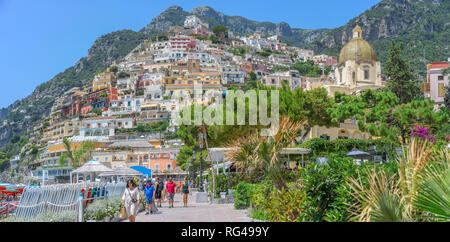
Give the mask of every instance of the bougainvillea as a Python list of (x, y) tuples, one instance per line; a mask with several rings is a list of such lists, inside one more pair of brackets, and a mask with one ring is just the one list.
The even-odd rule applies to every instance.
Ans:
[(435, 135), (430, 132), (427, 128), (420, 126), (414, 126), (412, 129), (411, 136), (417, 138), (421, 139), (425, 141), (429, 141), (434, 143), (435, 145), (436, 143)]

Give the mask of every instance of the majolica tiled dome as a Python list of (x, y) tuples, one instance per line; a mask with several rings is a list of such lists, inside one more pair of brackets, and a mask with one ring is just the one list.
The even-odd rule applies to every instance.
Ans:
[(353, 60), (358, 61), (368, 62), (372, 63), (376, 61), (376, 55), (374, 50), (368, 42), (362, 39), (362, 29), (357, 25), (353, 30), (353, 39), (348, 42), (342, 49), (339, 56), (339, 65), (344, 64), (348, 60)]

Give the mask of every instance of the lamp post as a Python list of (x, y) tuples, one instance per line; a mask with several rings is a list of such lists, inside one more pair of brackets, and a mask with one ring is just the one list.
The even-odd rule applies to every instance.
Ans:
[(186, 170), (187, 176), (185, 177), (189, 180), (187, 181), (190, 181), (190, 177), (191, 173), (190, 175), (190, 169), (189, 171), (191, 164), (191, 157), (189, 157), (188, 162), (186, 165)]
[(203, 133), (199, 133), (199, 140), (200, 156), (200, 185), (199, 190), (200, 192), (204, 192), (203, 188), (202, 171), (202, 159), (203, 143)]
[(193, 150), (192, 165), (192, 175), (193, 183), (194, 187), (196, 183), (196, 179), (195, 166), (195, 159), (196, 161), (195, 157), (196, 159), (195, 154), (195, 150)]

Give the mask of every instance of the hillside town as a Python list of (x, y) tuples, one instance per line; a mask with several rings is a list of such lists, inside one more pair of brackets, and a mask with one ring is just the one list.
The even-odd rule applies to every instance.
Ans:
[[(30, 175), (38, 180), (42, 177), (42, 169), (48, 170), (48, 175), (51, 183), (69, 182), (69, 175), (73, 168), (68, 159), (62, 167), (59, 158), (68, 151), (62, 140), (67, 139), (74, 148), (81, 146), (84, 141), (92, 141), (95, 147), (91, 157), (109, 167), (124, 166), (143, 166), (151, 170), (156, 174), (180, 174), (184, 172), (177, 164), (177, 155), (183, 143), (177, 136), (172, 113), (187, 105), (196, 104), (206, 105), (212, 103), (213, 93), (225, 93), (230, 88), (244, 89), (252, 77), (260, 84), (280, 88), (284, 82), (292, 89), (300, 88), (306, 90), (325, 88), (331, 96), (337, 91), (349, 94), (357, 94), (367, 89), (377, 89), (385, 86), (384, 78), (381, 74), (381, 66), (372, 47), (362, 38), (362, 29), (357, 25), (353, 31), (353, 38), (342, 50), (340, 56), (315, 55), (314, 51), (290, 46), (280, 41), (279, 36), (267, 36), (257, 32), (246, 36), (236, 36), (228, 30), (215, 33), (196, 16), (188, 16), (183, 26), (173, 26), (167, 34), (141, 43), (123, 59), (117, 60), (105, 71), (97, 74), (89, 85), (73, 88), (54, 101), (51, 113), (42, 124), (31, 129), (29, 141), (21, 150), (30, 150), (30, 146), (39, 148), (38, 160), (28, 165), (32, 170)], [(307, 138), (340, 139), (370, 139), (370, 134), (359, 131), (355, 120), (345, 120), (339, 127), (331, 128), (315, 126)], [(448, 77), (439, 76), (438, 70), (448, 68), (448, 62), (430, 64), (428, 68), (429, 75), (428, 82), (424, 83), (425, 97), (433, 99), (438, 106), (443, 105), (444, 85), (448, 85)], [(309, 62), (321, 69), (323, 74), (318, 77), (309, 77), (301, 75), (298, 70), (290, 68), (294, 63)], [(190, 103), (181, 103), (176, 97), (187, 95), (192, 97)], [(11, 168), (20, 161), (20, 155), (11, 159)], [(355, 51), (355, 46), (360, 46), (360, 52)], [(196, 93), (198, 85), (203, 92)]]
[[(125, 29), (102, 35), (76, 64), (36, 87), (32, 94), (0, 110), (0, 222), (227, 222), (216, 226), (228, 226), (229, 222), (448, 222), (450, 202), (450, 59), (447, 52), (445, 22), (449, 14), (450, 3), (442, 0), (424, 1), (382, 0), (340, 28), (306, 29), (294, 27), (285, 22), (261, 22), (219, 12), (208, 6), (196, 7), (188, 12), (179, 6), (171, 6), (138, 31)], [(189, 228), (173, 228), (169, 236), (180, 238), (214, 237), (214, 229)], [(247, 237), (247, 226), (227, 229), (225, 237)], [(261, 223), (260, 237), (274, 236), (276, 223)], [(134, 7), (121, 3), (120, 10)], [(30, 68), (29, 73), (37, 76), (37, 72)], [(62, 62), (62, 58), (48, 57)], [(77, 23), (85, 29), (87, 24)]]

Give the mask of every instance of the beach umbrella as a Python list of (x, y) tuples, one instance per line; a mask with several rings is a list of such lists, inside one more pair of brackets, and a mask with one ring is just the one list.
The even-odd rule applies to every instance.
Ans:
[[(98, 161), (94, 160), (91, 160), (82, 166), (71, 172), (71, 178), (70, 178), (72, 181), (72, 174), (82, 174), (92, 174), (108, 172), (113, 172), (113, 170), (103, 165)], [(77, 176), (77, 180), (78, 182), (78, 178)], [(92, 176), (95, 177), (95, 176), (96, 175)]]
[(6, 194), (17, 194), (22, 192), (23, 191), (12, 189), (8, 189), (1, 191), (1, 193)]
[(82, 166), (73, 171), (72, 172), (72, 173), (79, 174), (102, 173), (105, 172), (113, 172), (114, 170), (103, 165), (98, 161), (94, 160), (91, 160)]
[(16, 189), (17, 187), (16, 185), (8, 184), (2, 183), (4, 184), (0, 184), (0, 190), (11, 189)]
[(352, 157), (358, 159), (367, 159), (371, 157), (371, 155), (369, 153), (355, 149), (347, 153), (347, 157)]

